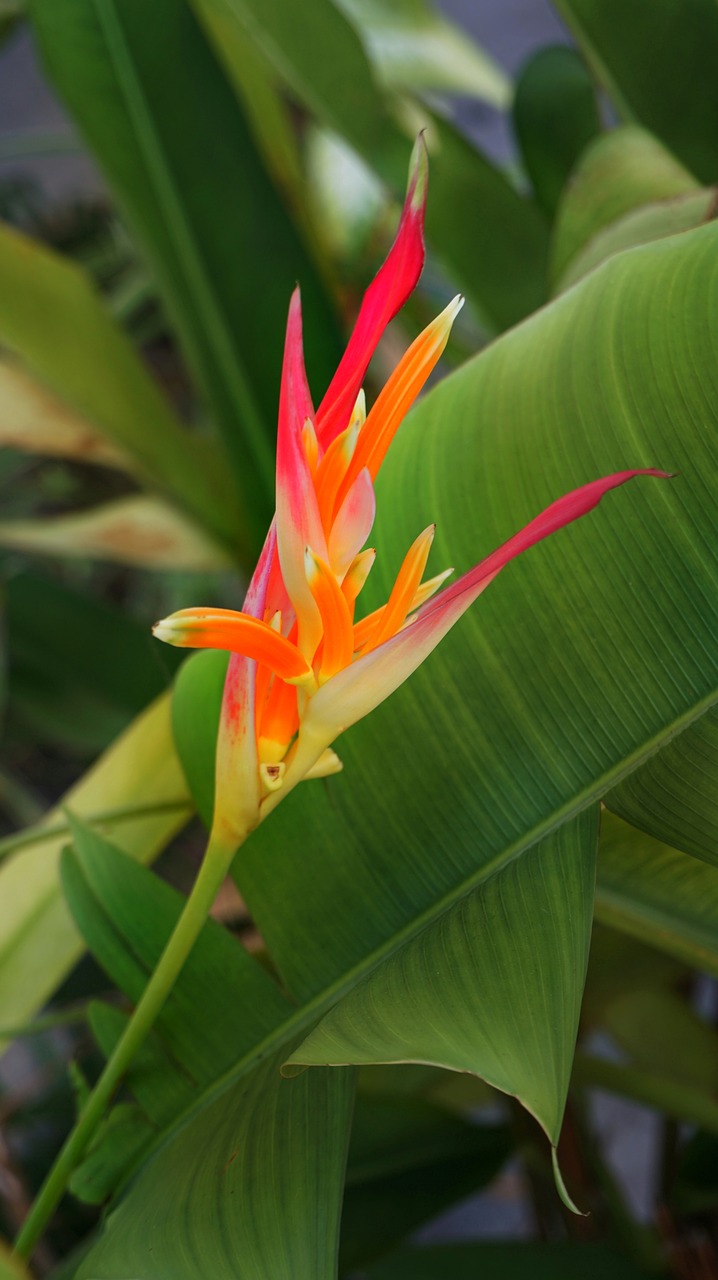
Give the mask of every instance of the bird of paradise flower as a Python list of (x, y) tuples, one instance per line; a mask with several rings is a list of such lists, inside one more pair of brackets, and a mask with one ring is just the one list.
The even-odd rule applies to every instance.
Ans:
[(521, 552), (590, 511), (608, 491), (639, 475), (666, 476), (656, 469), (627, 470), (596, 480), (559, 498), (514, 536), (451, 585), (440, 590), (451, 570), (423, 579), (435, 527), (424, 529), (409, 549), (385, 605), (357, 621), (354, 608), (374, 562), (374, 549), (366, 549), (375, 514), (374, 481), (394, 435), (442, 354), (463, 299), (457, 297), (413, 342), (367, 414), (361, 384), (383, 331), (416, 286), (424, 261), (423, 224), (427, 182), (427, 156), (421, 138), (412, 155), (409, 185), (397, 236), (388, 256), (365, 295), (346, 351), (318, 410), (314, 411), (304, 369), (299, 292), (290, 303), (279, 405), (276, 514), (241, 610), (185, 608), (156, 624), (154, 635), (176, 646), (230, 650), (218, 736), (214, 820), (206, 853), (192, 892), (139, 1003), (45, 1183), (15, 1244), (18, 1255), (27, 1256), (47, 1223), (129, 1063), (149, 1031), (191, 949), (239, 845), (299, 781), (336, 772), (342, 767), (331, 745), (341, 733), (385, 700), (423, 661), (498, 573)]
[(387, 259), (366, 294), (348, 347), (318, 410), (314, 410), (304, 368), (299, 290), (290, 302), (279, 407), (276, 516), (241, 611), (206, 608), (185, 608), (156, 624), (154, 635), (176, 646), (230, 650), (218, 744), (214, 834), (217, 841), (236, 845), (302, 780), (335, 772), (342, 767), (330, 744), (345, 730), (389, 696), (423, 661), (501, 569), (524, 550), (591, 510), (607, 491), (638, 475), (664, 476), (654, 469), (624, 471), (599, 479), (560, 498), (491, 555), (437, 595), (452, 569), (423, 580), (435, 526), (424, 529), (409, 548), (386, 604), (356, 622), (354, 609), (375, 560), (375, 550), (366, 547), (375, 516), (374, 482), (396, 431), (442, 354), (463, 300), (459, 295), (412, 343), (367, 414), (361, 384), (382, 332), (415, 287), (424, 261), (423, 226), (428, 167), (421, 138), (412, 157), (408, 192), (397, 236)]

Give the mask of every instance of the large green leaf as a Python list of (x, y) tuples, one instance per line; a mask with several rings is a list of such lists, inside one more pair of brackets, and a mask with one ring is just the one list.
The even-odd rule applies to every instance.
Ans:
[[(7, 859), (0, 867), (0, 1030), (20, 1025), (37, 1012), (83, 953), (84, 946), (62, 897), (58, 865), (60, 853), (68, 838), (68, 822), (59, 805), (35, 828), (7, 840), (0, 847)], [(99, 824), (131, 855), (148, 862), (190, 816), (191, 804), (171, 740), (169, 699), (164, 696), (143, 713), (63, 799), (62, 806)]]
[(610, 791), (606, 797), (608, 807), (635, 826), (666, 843), (718, 866), (718, 716), (715, 711), (710, 711), (639, 769)]
[(630, 826), (612, 814), (604, 813), (602, 817), (596, 904), (597, 914), (601, 920), (676, 957), (694, 967), (718, 977), (718, 871)]
[[(608, 498), (599, 510), (511, 566), (408, 685), (337, 744), (346, 767), (338, 777), (298, 788), (240, 852), (235, 870), (275, 963), (299, 1005), (291, 1017), (243, 1055), (200, 1099), (174, 1135), (167, 1134), (131, 1192), (149, 1215), (149, 1185), (156, 1212), (171, 1224), (173, 1166), (187, 1164), (186, 1134), (200, 1132), (204, 1108), (218, 1106), (263, 1057), (287, 1050), (363, 978), (426, 932), (445, 929), (462, 900), (510, 862), (516, 901), (536, 877), (524, 853), (591, 804), (718, 698), (718, 574), (715, 448), (710, 428), (716, 421), (717, 227), (709, 226), (616, 257), (430, 393), (404, 426), (380, 481), (376, 597), (382, 593), (417, 530), (438, 518), (436, 562), (465, 566), (565, 489), (619, 467), (661, 463), (681, 472), (676, 481), (642, 480)], [(535, 1027), (552, 1046), (556, 1031), (547, 1023)], [(549, 937), (558, 926), (553, 913), (542, 918)], [(462, 976), (448, 967), (446, 993)], [(567, 1010), (575, 997), (574, 977), (567, 988)]]
[[(403, 188), (409, 144), (380, 90), (358, 36), (331, 0), (315, 0), (300, 10), (292, 0), (192, 0), (239, 92), (243, 92), (248, 40), (271, 74), (321, 123), (338, 133), (398, 192)], [(548, 229), (535, 204), (519, 196), (508, 180), (463, 138), (448, 121), (433, 117), (427, 109), (412, 113), (409, 134), (426, 125), (432, 156), (431, 191), (426, 222), (428, 237), (458, 283), (493, 328), (502, 328), (519, 320), (544, 300)]]
[(156, 0), (149, 12), (142, 0), (33, 0), (32, 13), (47, 69), (122, 201), (140, 243), (153, 268), (191, 362), (201, 382), (235, 467), (235, 476), (255, 550), (271, 513), (272, 445), (283, 332), (288, 295), (295, 280), (302, 281), (309, 345), (309, 363), (320, 385), (328, 383), (337, 355), (335, 331), (326, 299), (297, 234), (259, 160), (240, 109), (188, 5), (181, 0)]
[(619, 0), (554, 0), (555, 5), (570, 27), (615, 102), (628, 119), (634, 118), (654, 132), (704, 181), (713, 181), (718, 167), (718, 142), (713, 124), (718, 108), (718, 85), (715, 74), (718, 51), (718, 11), (713, 0), (633, 0), (629, 6)]
[[(435, 567), (458, 561), (460, 568), (500, 541), (551, 498), (588, 478), (629, 465), (663, 464), (681, 473), (672, 483), (638, 479), (591, 516), (512, 566), (404, 689), (337, 744), (345, 772), (327, 783), (301, 786), (254, 836), (237, 862), (237, 876), (276, 960), (297, 994), (317, 994), (357, 965), (374, 963), (451, 905), (485, 876), (606, 790), (714, 701), (718, 693), (715, 449), (709, 424), (715, 422), (716, 375), (712, 349), (718, 319), (715, 298), (717, 228), (710, 226), (617, 257), (439, 386), (410, 417), (379, 481), (378, 597), (416, 531), (437, 518)], [(299, 917), (292, 909), (307, 881), (309, 859), (313, 890)], [(337, 902), (353, 903), (337, 923)]]
[(372, 967), (440, 916), (489, 874), (602, 793), (716, 698), (718, 567), (709, 549), (715, 545), (714, 450), (705, 422), (714, 413), (716, 374), (712, 357), (716, 228), (708, 227), (615, 259), (433, 391), (407, 424), (379, 484), (383, 588), (416, 529), (438, 517), (439, 566), (457, 554), (460, 565), (501, 539), (552, 496), (589, 477), (630, 464), (661, 462), (682, 472), (673, 484), (637, 480), (590, 517), (511, 568), (406, 687), (338, 744), (346, 768), (339, 778), (302, 785), (254, 836), (236, 863), (236, 873), (274, 958), (292, 989), (321, 1011)]
[(481, 1075), (493, 1086), (517, 1097), (539, 1121), (555, 1146), (558, 1141), (574, 1050), (591, 932), (598, 814), (596, 808), (567, 823), (517, 862), (498, 873), (392, 956), (339, 1003), (290, 1057), (287, 1071), (295, 1064), (308, 1065), (422, 1061)]
[(127, 1276), (179, 1280), (228, 1280), (239, 1275), (256, 1280), (334, 1280), (344, 1166), (353, 1092), (351, 1071), (310, 1073), (295, 1082), (281, 1079), (278, 1060), (271, 1058), (240, 1079), (182, 1129), (174, 1145), (165, 1148), (135, 1181), (128, 1195), (109, 1217), (104, 1235), (80, 1266), (75, 1280), (126, 1280)]
[[(151, 1162), (110, 1220), (100, 1242), (80, 1268), (77, 1276), (173, 1275), (173, 1279), (234, 1276), (239, 1260), (254, 1279), (333, 1277), (335, 1273), (342, 1185), (353, 1096), (353, 1072), (323, 1072), (312, 1082), (287, 1082), (279, 1074), (279, 1059), (271, 1056), (183, 1129), (181, 1157), (174, 1147)], [(227, 932), (210, 920), (205, 927), (157, 1021), (160, 1071), (147, 1051), (135, 1062), (129, 1081), (154, 1124), (168, 1120), (168, 1101), (185, 1106), (192, 1094), (221, 1076), (249, 1047), (261, 1042), (292, 1010), (268, 975)], [(74, 848), (64, 855), (63, 879), (70, 906), (89, 946), (126, 993), (136, 1002), (180, 912), (182, 897), (77, 822), (73, 828)], [(84, 1177), (98, 1175), (91, 1155)]]
[(172, 499), (226, 541), (236, 537), (236, 521), (226, 484), (205, 444), (183, 431), (156, 386), (81, 271), (44, 246), (5, 226), (0, 229), (0, 341), (19, 361), (21, 373), (29, 373), (42, 390), (47, 388), (55, 412), (67, 406), (70, 421), (88, 419), (88, 446), (92, 448), (98, 433), (123, 452), (142, 479)]

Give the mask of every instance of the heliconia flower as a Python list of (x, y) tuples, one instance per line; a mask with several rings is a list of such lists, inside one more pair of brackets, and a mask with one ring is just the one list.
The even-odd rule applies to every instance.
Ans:
[(435, 528), (424, 529), (409, 549), (385, 605), (357, 621), (356, 605), (376, 555), (366, 547), (375, 516), (374, 482), (395, 433), (442, 354), (463, 299), (457, 296), (411, 345), (367, 414), (361, 385), (370, 360), (385, 327), (415, 288), (424, 260), (423, 231), (427, 167), (421, 139), (413, 154), (407, 196), (394, 246), (364, 297), (354, 331), (335, 375), (316, 413), (313, 407), (304, 369), (299, 291), (290, 302), (280, 396), (277, 450), (276, 515), (241, 610), (186, 608), (156, 624), (156, 637), (182, 647), (221, 649), (232, 653), (225, 684), (218, 740), (214, 827), (222, 840), (238, 843), (301, 780), (333, 773), (342, 767), (331, 746), (339, 735), (389, 696), (422, 662), (502, 568), (523, 551), (594, 508), (606, 492), (637, 475), (665, 476), (655, 469), (627, 470), (599, 479), (558, 499), (524, 528), (452, 585), (439, 590), (452, 570), (424, 577)]

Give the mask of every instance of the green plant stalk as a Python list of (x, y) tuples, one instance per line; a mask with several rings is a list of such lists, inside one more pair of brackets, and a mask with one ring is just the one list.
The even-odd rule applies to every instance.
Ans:
[(604, 1217), (609, 1239), (627, 1253), (642, 1273), (662, 1273), (665, 1269), (663, 1254), (657, 1235), (653, 1229), (637, 1221), (630, 1212), (623, 1194), (604, 1157), (600, 1144), (588, 1118), (585, 1093), (581, 1087), (572, 1092), (572, 1110), (576, 1136), (596, 1190), (600, 1193), (600, 1201), (590, 1208), (596, 1222), (597, 1232), (601, 1233)]
[(217, 893), (234, 857), (237, 845), (228, 846), (212, 833), (201, 868), (175, 928), (131, 1018), (84, 1107), (76, 1125), (66, 1141), (38, 1194), (15, 1242), (14, 1251), (21, 1259), (29, 1257), (58, 1205), (72, 1174), (93, 1136), (125, 1072), (153, 1026), (206, 920)]
[(0, 1027), (0, 1041), (7, 1041), (34, 1036), (59, 1027), (65, 1027), (84, 1024), (88, 1021), (87, 1005), (83, 1003), (81, 1007), (69, 1009), (35, 1019), (33, 1022), (10, 1027)]
[[(192, 802), (185, 797), (140, 806), (126, 806), (80, 814), (83, 821), (90, 825), (104, 825), (135, 821), (165, 813), (170, 813), (186, 809), (189, 817), (192, 812)], [(46, 825), (38, 824), (18, 833), (0, 839), (0, 860), (13, 854), (22, 848), (55, 841), (57, 837), (70, 834), (70, 824), (66, 820)]]
[(718, 1135), (718, 1104), (710, 1097), (699, 1093), (694, 1089), (657, 1074), (629, 1064), (617, 1063), (591, 1055), (578, 1053), (574, 1065), (574, 1079), (578, 1085), (602, 1088), (634, 1099), (642, 1104), (664, 1112), (678, 1120), (692, 1122)]

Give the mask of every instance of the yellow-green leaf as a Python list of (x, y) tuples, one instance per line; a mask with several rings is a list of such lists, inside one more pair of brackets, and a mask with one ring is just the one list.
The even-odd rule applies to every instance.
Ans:
[(230, 555), (200, 527), (161, 499), (145, 494), (137, 494), (109, 502), (85, 512), (34, 520), (19, 520), (0, 522), (0, 545), (38, 553), (62, 556), (77, 556), (162, 570), (212, 570), (230, 567)]
[(22, 1025), (40, 1009), (85, 949), (64, 902), (59, 877), (59, 854), (69, 838), (65, 807), (106, 831), (127, 853), (141, 861), (150, 861), (187, 819), (192, 810), (184, 778), (172, 744), (169, 699), (164, 695), (145, 711), (37, 827), (2, 842), (0, 849), (6, 859), (0, 865), (0, 1029)]

